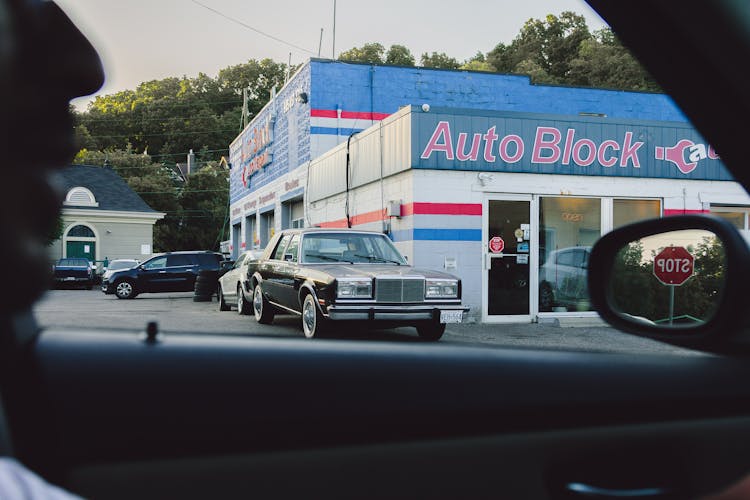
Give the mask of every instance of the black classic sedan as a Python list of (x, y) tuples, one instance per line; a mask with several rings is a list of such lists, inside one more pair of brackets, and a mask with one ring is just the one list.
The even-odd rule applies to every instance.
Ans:
[(253, 310), (256, 320), (261, 323), (271, 323), (276, 313), (291, 313), (301, 316), (304, 334), (308, 339), (324, 335), (334, 321), (360, 321), (383, 327), (415, 326), (420, 337), (426, 340), (439, 340), (443, 334), (447, 323), (460, 323), (468, 308), (461, 305), (461, 283), (457, 277), (443, 272), (411, 268), (385, 234), (358, 230), (309, 228), (286, 230), (278, 233), (267, 246), (262, 257), (247, 278), (253, 291)]

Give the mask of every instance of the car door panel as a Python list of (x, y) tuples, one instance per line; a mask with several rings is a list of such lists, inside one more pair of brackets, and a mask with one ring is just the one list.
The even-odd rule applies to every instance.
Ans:
[[(689, 498), (719, 490), (749, 469), (750, 420), (746, 418), (718, 419), (603, 427), (533, 433), (496, 433), (478, 437), (386, 443), (326, 449), (272, 451), (249, 454), (195, 457), (181, 459), (80, 466), (70, 472), (68, 482), (74, 490), (92, 498), (301, 498), (457, 498), (550, 499), (573, 498), (565, 490), (572, 484), (591, 484), (616, 490), (660, 487), (672, 490), (672, 498)], [(336, 480), (331, 480), (331, 472), (335, 470)]]
[[(177, 469), (203, 488), (226, 479), (228, 488), (256, 476), (248, 491), (263, 493), (268, 478), (292, 472), (305, 479), (322, 466), (363, 468), (381, 478), (382, 487), (406, 485), (404, 492), (432, 491), (428, 476), (435, 476), (445, 497), (461, 486), (482, 496), (489, 491), (501, 498), (543, 498), (540, 480), (556, 477), (551, 467), (588, 455), (582, 447), (586, 441), (615, 467), (623, 467), (619, 455), (636, 458), (655, 454), (667, 461), (696, 454), (701, 465), (712, 460), (695, 452), (726, 450), (721, 453), (746, 465), (750, 447), (742, 447), (750, 433), (750, 390), (740, 383), (750, 372), (747, 363), (708, 356), (633, 356), (613, 354), (424, 346), (369, 343), (365, 351), (358, 342), (310, 343), (281, 339), (169, 336), (152, 345), (130, 334), (49, 331), (38, 340), (27, 364), (35, 368), (20, 398), (13, 400), (10, 422), (21, 459), (54, 480), (95, 498), (117, 497), (119, 490), (103, 483), (132, 468), (132, 483), (121, 491), (143, 488), (137, 496), (156, 497), (161, 487), (180, 490)], [(364, 470), (335, 485), (310, 478), (309, 491), (377, 497), (380, 489), (354, 490)], [(202, 480), (183, 473), (191, 467), (209, 466)], [(715, 466), (705, 485), (731, 475)], [(284, 484), (277, 492), (293, 492), (296, 485)], [(514, 496), (516, 485), (529, 494)], [(708, 422), (700, 433), (691, 426)], [(217, 464), (230, 463), (226, 471)], [(522, 481), (523, 474), (536, 480)]]

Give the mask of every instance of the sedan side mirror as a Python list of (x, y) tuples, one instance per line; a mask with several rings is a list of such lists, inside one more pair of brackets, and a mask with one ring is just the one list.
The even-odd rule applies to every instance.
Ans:
[(750, 251), (744, 239), (730, 223), (716, 217), (692, 215), (667, 217), (633, 224), (618, 229), (602, 237), (593, 248), (589, 263), (588, 283), (592, 303), (603, 319), (615, 327), (630, 333), (680, 346), (713, 352), (750, 353), (750, 337), (746, 345), (740, 335), (750, 323), (745, 312), (750, 263)]

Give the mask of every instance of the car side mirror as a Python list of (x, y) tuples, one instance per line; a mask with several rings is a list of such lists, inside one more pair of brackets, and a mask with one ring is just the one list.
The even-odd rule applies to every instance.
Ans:
[(750, 338), (743, 340), (741, 335), (750, 324), (744, 312), (749, 271), (750, 251), (744, 239), (730, 223), (713, 216), (691, 215), (666, 217), (628, 225), (605, 235), (593, 247), (589, 262), (588, 287), (592, 303), (603, 319), (613, 326), (629, 333), (685, 347), (713, 352), (750, 353)]
[(284, 261), (288, 262), (292, 262), (294, 259), (294, 258), (293, 254), (287, 253), (285, 254), (284, 255)]

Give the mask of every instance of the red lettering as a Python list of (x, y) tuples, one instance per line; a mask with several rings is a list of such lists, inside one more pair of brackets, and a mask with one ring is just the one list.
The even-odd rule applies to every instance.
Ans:
[(497, 159), (492, 153), (493, 143), (500, 137), (495, 133), (496, 127), (494, 126), (489, 129), (483, 137), (485, 141), (484, 156), (484, 160), (489, 163), (493, 162)]
[[(550, 127), (537, 127), (532, 154), (532, 163), (543, 163), (547, 164), (557, 162), (560, 158), (561, 152), (559, 147), (559, 143), (561, 139), (561, 134), (558, 129)], [(548, 150), (552, 152), (549, 156), (542, 156), (542, 150)], [(551, 140), (547, 140), (545, 136), (551, 136)]]
[(446, 121), (440, 121), (434, 131), (430, 139), (421, 156), (422, 159), (429, 159), (429, 158), (433, 152), (444, 152), (447, 160), (454, 160), (454, 153), (450, 131), (450, 124)]
[(614, 166), (617, 162), (617, 157), (615, 156), (605, 157), (606, 149), (610, 148), (616, 151), (620, 149), (619, 145), (616, 141), (610, 140), (606, 140), (600, 145), (597, 157), (598, 161), (602, 166), (606, 167), (610, 167)]
[(573, 141), (575, 134), (575, 129), (568, 129), (566, 133), (566, 138), (564, 150), (562, 160), (562, 165), (569, 165), (571, 156)]
[(479, 149), (482, 135), (479, 133), (474, 134), (470, 152), (466, 155), (465, 151), (465, 145), (468, 137), (468, 133), (459, 133), (455, 152), (457, 160), (462, 161), (470, 160), (475, 162), (478, 158)]
[(633, 132), (627, 132), (626, 131), (622, 150), (623, 152), (620, 161), (620, 167), (627, 167), (628, 161), (632, 161), (634, 168), (640, 168), (640, 164), (638, 154), (638, 150), (644, 143), (639, 141), (634, 143), (632, 142), (633, 138)]
[[(596, 146), (592, 140), (586, 139), (578, 140), (573, 147), (573, 160), (577, 165), (584, 166), (588, 166), (592, 164), (596, 158)], [(588, 151), (587, 155), (585, 158), (581, 156), (581, 150), (585, 147)]]
[[(499, 155), (502, 160), (508, 163), (514, 163), (518, 161), (523, 157), (524, 151), (524, 144), (522, 138), (516, 135), (508, 135), (502, 139), (499, 145)], [(514, 143), (516, 147), (516, 152), (512, 156), (508, 152), (508, 145)]]

